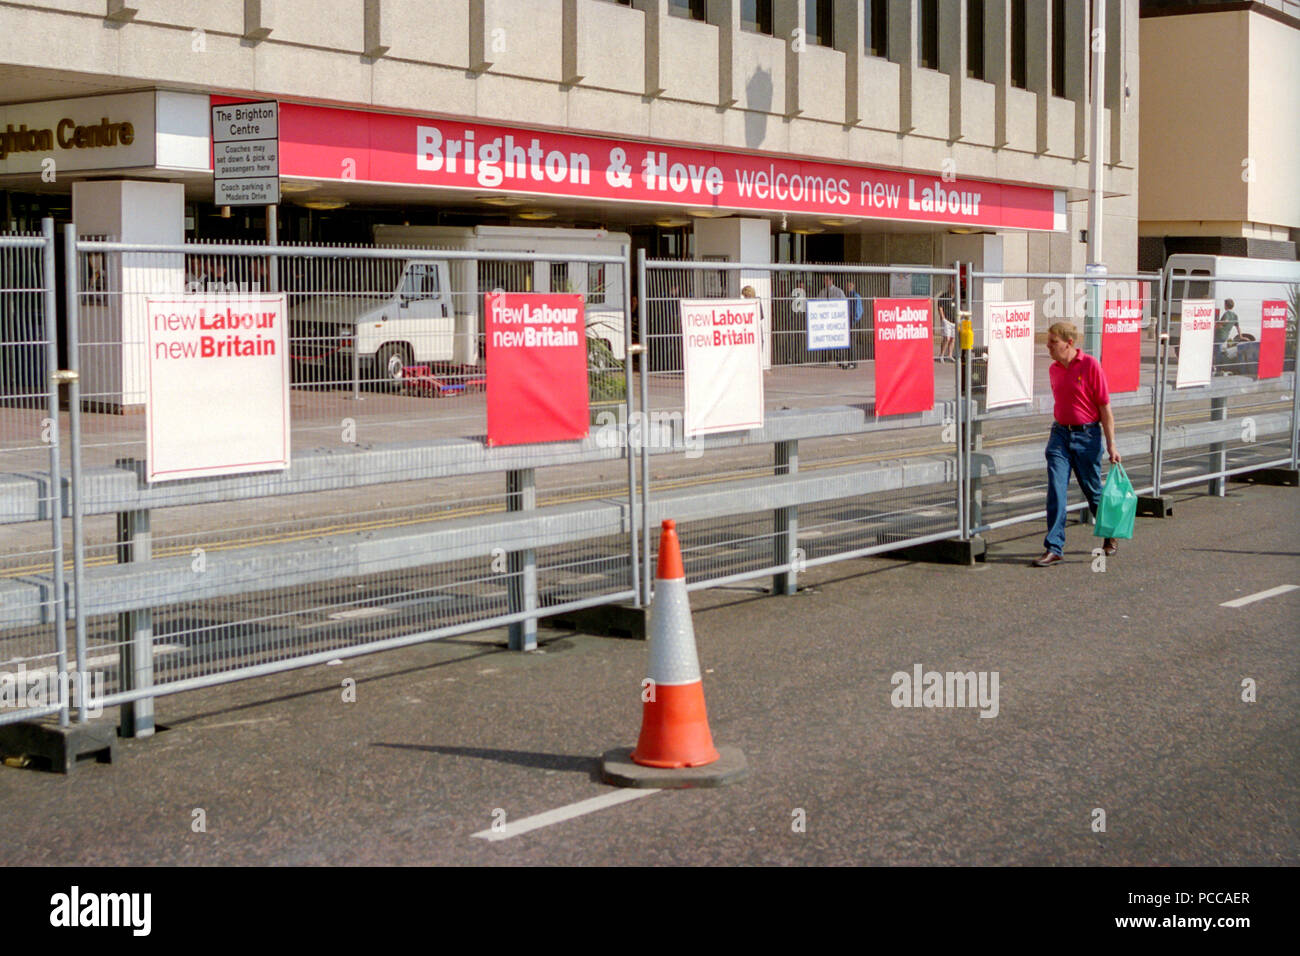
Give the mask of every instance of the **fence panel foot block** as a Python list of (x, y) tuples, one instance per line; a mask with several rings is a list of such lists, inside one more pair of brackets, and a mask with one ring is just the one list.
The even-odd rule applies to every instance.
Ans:
[(72, 723), (66, 727), (59, 727), (57, 715), (46, 718), (0, 726), (0, 756), (9, 757), (23, 756), (47, 763), (53, 771), (66, 774), (71, 772), (78, 760), (91, 757), (102, 763), (112, 763), (116, 755), (118, 736), (115, 722), (104, 719), (83, 723)]
[(610, 604), (576, 610), (542, 618), (540, 622), (545, 626), (570, 629), (593, 635), (645, 641), (647, 633), (648, 608), (638, 608), (630, 604)]
[(1300, 470), (1288, 468), (1267, 468), (1231, 476), (1230, 480), (1237, 482), (1266, 485), (1287, 486), (1300, 486)]
[(1165, 495), (1160, 496), (1139, 496), (1136, 514), (1140, 516), (1162, 518), (1172, 516), (1173, 512), (1173, 499)]
[(954, 539), (907, 546), (888, 552), (883, 556), (896, 559), (931, 563), (970, 565), (985, 561), (986, 547), (984, 539), (977, 535), (965, 541)]

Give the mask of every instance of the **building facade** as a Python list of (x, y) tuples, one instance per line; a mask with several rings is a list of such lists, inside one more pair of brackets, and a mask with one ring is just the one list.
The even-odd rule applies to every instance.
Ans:
[(1205, 3), (1143, 2), (1141, 9), (1142, 82), (1144, 103), (1140, 148), (1143, 156), (1139, 194), (1139, 233), (1143, 265), (1157, 268), (1170, 253), (1187, 253), (1295, 259), (1300, 218), (1300, 1), (1271, 0), (1267, 2)]
[(51, 0), (0, 4), (0, 186), (9, 226), (31, 229), (42, 214), (69, 219), (75, 182), (115, 179), (173, 184), (184, 191), (174, 235), (263, 238), (266, 213), (255, 206), (223, 210), (212, 203), (210, 108), (215, 104), (274, 99), (282, 105), (280, 239), (368, 242), (379, 224), (548, 224), (617, 230), (653, 255), (715, 254), (735, 260), (943, 264), (959, 260), (1006, 271), (1083, 271), (1089, 167), (1089, 54), (1093, 36), (1104, 41), (1104, 258), (1114, 274), (1136, 267), (1138, 212), (1138, 10), (1136, 0), (1110, 0), (1102, 30), (1093, 30), (1088, 0), (329, 0)]

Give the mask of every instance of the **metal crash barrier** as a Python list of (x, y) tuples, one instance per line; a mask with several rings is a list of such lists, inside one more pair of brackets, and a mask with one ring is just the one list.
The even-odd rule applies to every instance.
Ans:
[[(934, 267), (636, 260), (637, 309), (628, 254), (204, 243), (149, 247), (65, 234), (64, 328), (59, 330), (52, 223), (40, 236), (0, 236), (2, 470), (0, 479), (0, 676), (50, 688), (40, 697), (9, 695), (0, 724), (58, 713), (65, 724), (119, 705), (124, 734), (151, 734), (157, 696), (485, 629), (506, 628), (512, 649), (534, 647), (539, 618), (615, 603), (643, 608), (652, 599), (655, 529), (664, 517), (677, 520), (689, 588), (750, 585), (789, 595), (806, 567), (903, 549), (971, 561), (988, 530), (1043, 515), (1043, 451), (1051, 410), (1045, 351), (1035, 344), (1031, 403), (988, 408), (984, 315), (994, 304), (1032, 300), (1039, 337), (1057, 313), (1075, 315), (1083, 278)], [(267, 291), (284, 294), (289, 316), (291, 458), (286, 470), (149, 482), (143, 302), (149, 296), (243, 295)], [(1138, 382), (1113, 396), (1121, 450), (1141, 494), (1220, 480), (1251, 468), (1297, 466), (1293, 305), (1285, 370), (1263, 379), (1245, 367), (1180, 390), (1171, 330), (1183, 302), (1203, 298), (1167, 275), (1108, 276), (1107, 299), (1137, 303), (1142, 327)], [(488, 446), (483, 294), (495, 291), (581, 293), (586, 303), (590, 431), (583, 440)], [(718, 434), (687, 433), (681, 300), (757, 299), (761, 326), (762, 425)], [(882, 414), (875, 331), (877, 307), (900, 298), (927, 303), (932, 321), (933, 407), (903, 414)], [(808, 333), (808, 303), (842, 296), (849, 306), (848, 345), (821, 349)], [(940, 314), (973, 319), (975, 348), (947, 357)]]

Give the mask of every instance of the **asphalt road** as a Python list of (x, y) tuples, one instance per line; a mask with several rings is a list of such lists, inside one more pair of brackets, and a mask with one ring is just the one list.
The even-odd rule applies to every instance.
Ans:
[[(752, 776), (724, 789), (657, 792), (526, 832), (510, 833), (529, 817), (617, 791), (598, 782), (597, 755), (636, 740), (647, 648), (636, 642), (549, 631), (536, 654), (510, 654), (496, 631), (161, 699), (158, 719), (170, 728), (149, 741), (124, 741), (116, 765), (83, 764), (70, 776), (0, 767), (0, 864), (830, 864), (1295, 865), (1300, 859), (1300, 588), (1230, 609), (1221, 602), (1300, 582), (1297, 489), (1232, 485), (1226, 498), (1180, 499), (1172, 520), (1139, 519), (1138, 537), (1095, 571), (1088, 527), (1070, 526), (1067, 563), (1046, 570), (1027, 566), (1042, 549), (1037, 523), (995, 533), (988, 563), (973, 569), (874, 558), (814, 568), (796, 597), (770, 598), (753, 585), (696, 593), (695, 623), (714, 739), (745, 751)], [(998, 672), (997, 715), (981, 719), (978, 708), (893, 707), (891, 675), (922, 670)], [(476, 838), (494, 824), (504, 822), (506, 839)], [(344, 678), (356, 680), (356, 703), (343, 701)], [(1242, 701), (1244, 679), (1254, 681), (1256, 701)]]

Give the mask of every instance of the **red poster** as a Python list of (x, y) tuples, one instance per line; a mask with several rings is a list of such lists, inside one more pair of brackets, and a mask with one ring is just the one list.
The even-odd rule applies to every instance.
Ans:
[(930, 299), (875, 299), (876, 415), (900, 414), (930, 410), (934, 407), (934, 372), (932, 318)]
[(1264, 300), (1262, 304), (1262, 319), (1257, 379), (1263, 379), (1281, 376), (1283, 366), (1287, 317), (1287, 303), (1282, 300)]
[(1140, 386), (1140, 343), (1142, 311), (1142, 302), (1138, 300), (1107, 300), (1104, 308), (1101, 347), (1101, 365), (1106, 377), (1110, 393), (1135, 392)]
[(486, 341), (488, 446), (494, 446), (583, 439), (589, 432), (589, 392), (583, 295), (577, 294), (489, 293), (484, 296)]

